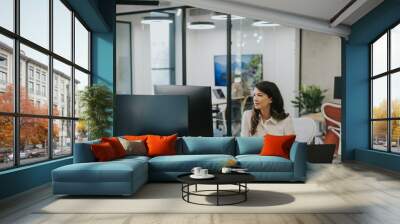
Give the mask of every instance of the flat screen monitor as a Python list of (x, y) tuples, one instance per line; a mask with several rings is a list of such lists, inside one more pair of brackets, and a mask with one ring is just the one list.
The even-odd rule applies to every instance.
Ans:
[[(154, 88), (154, 93), (157, 95), (181, 95), (189, 97), (189, 136), (213, 136), (212, 112), (211, 95), (211, 87), (197, 86), (191, 86), (169, 85), (155, 85)], [(175, 116), (172, 114), (168, 114), (165, 116)]]

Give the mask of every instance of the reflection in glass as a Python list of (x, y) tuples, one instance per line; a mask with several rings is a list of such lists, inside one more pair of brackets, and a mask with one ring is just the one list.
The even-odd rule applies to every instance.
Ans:
[(372, 124), (372, 133), (373, 149), (384, 151), (387, 151), (387, 121), (373, 121)]
[(21, 117), (20, 120), (20, 164), (34, 163), (40, 161), (49, 159), (48, 146), (48, 119), (38, 118), (25, 117)]
[(373, 53), (372, 60), (373, 76), (380, 74), (387, 71), (387, 34), (386, 34), (381, 37), (375, 42), (373, 43), (372, 47)]
[(28, 0), (20, 0), (20, 31), (22, 36), (31, 41), (43, 47), (48, 49), (49, 45), (49, 0), (34, 0), (36, 1)]
[(72, 121), (70, 120), (53, 120), (53, 131), (52, 135), (53, 145), (53, 157), (59, 157), (69, 155), (73, 154), (72, 153)]
[(69, 60), (71, 60), (71, 48), (72, 44), (71, 40), (72, 36), (72, 23), (71, 25), (72, 12), (59, 0), (53, 0), (53, 51), (56, 53)]
[(79, 20), (75, 17), (75, 63), (86, 69), (89, 69), (89, 33)]
[(35, 114), (44, 115), (48, 114), (49, 100), (48, 86), (49, 86), (48, 60), (48, 56), (22, 44), (21, 43), (20, 58), (20, 109), (22, 113), (29, 114)]
[(0, 112), (14, 112), (14, 77), (13, 66), (14, 62), (13, 57), (13, 40), (2, 35), (0, 35)]
[(13, 117), (7, 116), (0, 116), (0, 166), (0, 170), (7, 168), (12, 167), (14, 163), (13, 144), (13, 135), (14, 137), (13, 130), (14, 129), (13, 122)]
[(89, 86), (89, 75), (80, 71), (81, 70), (75, 69), (75, 95), (74, 93), (75, 99), (75, 117), (77, 117), (79, 118), (81, 114), (80, 99), (81, 92), (85, 89), (85, 87)]
[[(182, 85), (182, 26), (181, 22), (182, 18), (182, 9), (168, 10), (155, 12), (118, 16), (116, 20), (124, 22), (123, 26), (118, 23), (117, 26), (117, 38), (120, 38), (117, 42), (117, 45), (124, 45), (129, 47), (127, 39), (129, 36), (128, 26), (125, 22), (130, 22), (132, 31), (132, 55), (133, 73), (134, 77), (132, 77), (133, 83), (132, 89), (134, 94), (153, 94), (153, 85), (162, 84), (175, 84)], [(127, 61), (129, 52), (126, 48), (122, 51), (117, 52), (117, 69), (122, 76), (122, 71), (129, 71), (129, 68), (123, 60)], [(127, 84), (117, 86), (117, 92), (124, 91), (129, 88), (128, 83)], [(128, 76), (123, 79), (120, 76), (120, 80), (128, 80)], [(122, 40), (122, 36), (118, 37), (119, 34), (125, 34)], [(135, 80), (140, 80), (140, 82), (135, 82)]]
[(187, 24), (200, 24), (197, 22), (202, 22), (213, 23), (213, 29), (186, 29), (186, 53), (187, 85), (202, 86), (211, 86), (213, 90), (212, 94), (213, 120), (213, 128), (214, 136), (226, 136), (228, 127), (226, 118), (227, 98), (226, 100), (227, 92), (226, 84), (227, 76), (226, 66), (227, 43), (227, 20), (217, 20), (210, 18), (215, 15), (215, 12), (207, 10), (195, 8), (186, 9), (186, 20)]
[(53, 81), (53, 115), (65, 117), (72, 117), (72, 85), (71, 66), (65, 64), (53, 58), (53, 77), (52, 75)]
[(281, 28), (269, 27), (258, 27), (254, 26), (254, 20), (246, 18), (247, 19), (233, 20), (232, 23), (232, 84), (231, 90), (232, 94), (232, 134), (239, 137), (241, 129), (241, 121), (244, 111), (252, 109), (253, 103), (252, 93), (256, 83), (262, 81), (263, 77), (263, 55), (271, 55), (272, 46), (267, 44), (266, 38), (273, 38), (276, 34), (276, 30)]
[(14, 22), (13, 24), (14, 16), (14, 8), (13, 4), (14, 0), (1, 0), (0, 3), (0, 26), (7, 29), (11, 31), (14, 31)]
[(372, 118), (386, 118), (388, 117), (387, 110), (387, 77), (385, 76), (380, 78), (372, 80), (372, 97), (373, 97), (372, 101), (373, 107), (373, 111)]
[(391, 152), (400, 153), (400, 120), (394, 120), (392, 121), (391, 122)]

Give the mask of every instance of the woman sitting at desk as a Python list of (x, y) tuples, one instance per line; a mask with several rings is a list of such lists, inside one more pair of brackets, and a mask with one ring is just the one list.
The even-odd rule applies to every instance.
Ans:
[(291, 117), (284, 110), (284, 104), (283, 99), (279, 90), (275, 83), (266, 81), (263, 81), (256, 84), (253, 97), (253, 109), (245, 111), (242, 117), (241, 136), (264, 136), (265, 134), (278, 135), (290, 135), (295, 134)]

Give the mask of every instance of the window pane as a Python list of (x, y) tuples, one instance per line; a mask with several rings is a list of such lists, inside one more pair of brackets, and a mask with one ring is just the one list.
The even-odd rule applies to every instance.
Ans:
[(21, 117), (20, 120), (20, 163), (25, 164), (37, 162), (43, 160), (49, 159), (48, 146), (48, 119), (39, 118)]
[(171, 73), (172, 71), (168, 69), (164, 69), (160, 70), (152, 70), (151, 74), (152, 78), (152, 81), (153, 85), (168, 85), (173, 84), (170, 79)]
[(385, 34), (375, 42), (372, 46), (373, 50), (373, 54), (372, 58), (373, 62), (372, 67), (373, 65), (373, 76), (387, 71), (387, 34)]
[(116, 86), (117, 94), (131, 94), (132, 82), (132, 73), (131, 66), (132, 62), (131, 51), (132, 51), (131, 46), (131, 27), (130, 23), (116, 22), (116, 65), (117, 63), (116, 72)]
[(49, 59), (48, 56), (33, 49), (21, 44), (20, 75), (21, 88), (20, 91), (20, 107), (21, 113), (30, 114), (34, 114), (47, 115), (48, 113), (49, 100), (48, 87), (48, 63)]
[(393, 74), (391, 74), (391, 116), (394, 117), (400, 118), (400, 89), (398, 88), (400, 85), (400, 72)]
[(391, 30), (391, 69), (394, 69), (400, 67), (400, 24)]
[(373, 121), (372, 124), (372, 133), (373, 145), (373, 149), (385, 151), (387, 151), (387, 121)]
[(70, 120), (53, 120), (53, 132), (52, 136), (53, 140), (53, 157), (59, 157), (72, 154), (72, 121)]
[(0, 26), (7, 29), (11, 31), (14, 31), (13, 25), (14, 13), (13, 0), (1, 0), (0, 3)]
[(54, 16), (53, 25), (53, 44), (54, 42), (53, 51), (56, 53), (70, 60), (71, 60), (71, 52), (72, 44), (71, 40), (72, 36), (72, 23), (71, 25), (72, 12), (59, 0), (53, 0), (53, 18)]
[(151, 61), (151, 65), (153, 69), (166, 68), (170, 68), (170, 36), (171, 38), (170, 29), (170, 23), (150, 23), (150, 41)]
[(400, 120), (395, 120), (391, 121), (391, 151), (393, 152), (400, 153)]
[(71, 71), (72, 73), (71, 67), (59, 61), (54, 59), (53, 62), (53, 115), (65, 117), (72, 117), (72, 78)]
[(89, 47), (89, 33), (86, 29), (76, 17), (75, 19), (75, 63), (86, 69), (89, 69), (89, 51), (88, 53)]
[(89, 86), (89, 75), (80, 71), (80, 70), (75, 69), (75, 117), (79, 117), (81, 113), (80, 100), (80, 96), (81, 92), (85, 89), (85, 87)]
[(20, 29), (21, 35), (27, 39), (40, 45), (43, 47), (48, 48), (49, 42), (49, 0), (34, 0), (36, 1), (28, 0), (20, 0)]
[(0, 170), (5, 168), (12, 167), (14, 162), (13, 149), (13, 118), (9, 116), (0, 116), (0, 166)]
[(372, 84), (373, 90), (372, 88), (373, 100), (372, 98), (373, 104), (373, 113), (372, 118), (387, 118), (387, 76), (376, 79), (374, 79)]
[(13, 112), (14, 102), (14, 88), (13, 57), (13, 40), (2, 35), (0, 35), (0, 111), (5, 112)]
[[(232, 72), (232, 82), (231, 91), (232, 95), (231, 106), (231, 119), (232, 135), (239, 136), (241, 132), (242, 115), (244, 111), (252, 109), (253, 105), (253, 99), (252, 94), (255, 84), (263, 80), (263, 73), (268, 70), (263, 69), (263, 55), (268, 55), (268, 58), (279, 57), (291, 57), (284, 51), (277, 53), (274, 44), (270, 44), (281, 37), (281, 32), (285, 32), (288, 28), (275, 24), (263, 27), (255, 26), (255, 20), (251, 18), (243, 18), (232, 15), (232, 60), (231, 64)], [(218, 64), (226, 64), (226, 57), (219, 55), (214, 57)], [(215, 83), (221, 83), (221, 79), (215, 76)], [(283, 95), (287, 95), (289, 91), (281, 89)], [(281, 86), (286, 80), (280, 83), (278, 79), (276, 85)], [(224, 78), (222, 82), (227, 82)], [(274, 64), (270, 63), (267, 67)], [(224, 73), (227, 71), (224, 67)]]
[(88, 140), (88, 131), (86, 122), (83, 120), (79, 120), (75, 122), (75, 143), (79, 142), (83, 142)]

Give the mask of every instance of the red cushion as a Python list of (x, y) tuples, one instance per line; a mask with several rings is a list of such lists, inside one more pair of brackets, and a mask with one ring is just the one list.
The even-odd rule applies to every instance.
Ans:
[(176, 153), (176, 144), (177, 136), (175, 133), (174, 135), (168, 136), (164, 136), (150, 135), (147, 137), (148, 155), (152, 157), (156, 156), (167, 155), (175, 155)]
[(98, 144), (93, 144), (91, 145), (91, 149), (97, 161), (109, 161), (117, 158), (117, 157), (113, 148), (111, 144), (107, 142), (103, 142)]
[(122, 145), (119, 141), (117, 137), (103, 137), (101, 140), (101, 142), (106, 142), (110, 143), (110, 144), (114, 150), (117, 157), (119, 158), (124, 157), (126, 156), (126, 152)]
[(290, 155), (290, 149), (292, 145), (295, 140), (296, 136), (294, 135), (280, 136), (276, 136), (268, 134), (264, 136), (264, 144), (262, 149), (260, 155), (265, 156), (278, 156), (283, 157), (287, 159), (289, 159)]

